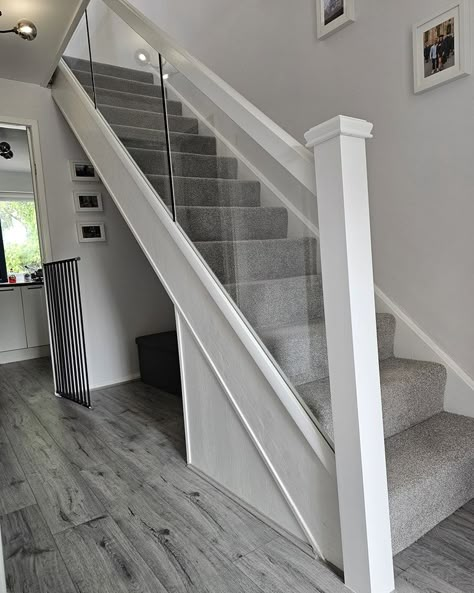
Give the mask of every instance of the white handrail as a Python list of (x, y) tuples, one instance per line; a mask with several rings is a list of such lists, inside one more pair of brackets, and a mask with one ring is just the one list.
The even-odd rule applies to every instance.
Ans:
[(305, 147), (203, 64), (182, 48), (165, 32), (128, 2), (124, 0), (103, 0), (105, 4), (153, 48), (157, 51), (172, 65), (185, 76), (205, 95), (309, 191), (316, 195), (313, 155)]

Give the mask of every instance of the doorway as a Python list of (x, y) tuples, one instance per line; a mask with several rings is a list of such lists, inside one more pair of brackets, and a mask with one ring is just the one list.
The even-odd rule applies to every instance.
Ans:
[(35, 187), (36, 188), (30, 131), (27, 125), (12, 123), (0, 123), (0, 325), (2, 329), (0, 333), (0, 364), (8, 363), (49, 356), (49, 336), (45, 289), (43, 284), (41, 239)]

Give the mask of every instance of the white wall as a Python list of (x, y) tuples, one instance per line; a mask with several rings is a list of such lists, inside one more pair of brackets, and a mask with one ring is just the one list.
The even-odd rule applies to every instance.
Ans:
[(474, 168), (472, 162), (474, 135), (474, 75), (421, 95), (413, 95), (411, 27), (413, 23), (430, 18), (453, 4), (452, 0), (425, 0), (394, 2), (356, 0), (357, 22), (323, 41), (317, 41), (315, 33), (315, 0), (305, 0), (295, 3), (284, 0), (240, 0), (200, 0), (191, 3), (186, 0), (132, 0), (133, 4), (280, 125), (302, 142), (307, 129), (338, 114), (360, 117), (373, 121), (375, 138), (369, 142), (368, 154), (376, 283), (407, 313), (470, 375), (474, 377), (474, 326), (471, 322), (474, 285), (472, 236)]
[[(172, 329), (174, 325), (174, 310), (170, 300), (111, 199), (101, 186), (104, 198), (104, 214), (91, 217), (75, 213), (72, 195), (73, 189), (91, 188), (94, 184), (81, 184), (70, 181), (69, 160), (86, 158), (83, 152), (52, 99), (50, 91), (35, 85), (1, 80), (0, 107), (0, 122), (3, 116), (37, 120), (39, 125), (52, 253), (54, 259), (81, 256), (80, 272), (91, 386), (105, 385), (130, 378), (139, 372), (135, 341), (136, 336)], [(107, 235), (107, 244), (78, 244), (75, 224), (76, 220), (95, 220), (105, 220)]]

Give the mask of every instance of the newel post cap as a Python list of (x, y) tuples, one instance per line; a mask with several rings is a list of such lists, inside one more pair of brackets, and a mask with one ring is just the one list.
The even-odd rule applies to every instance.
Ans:
[(371, 132), (373, 128), (373, 124), (365, 120), (339, 115), (310, 129), (304, 136), (307, 142), (306, 147), (311, 148), (339, 136), (349, 136), (363, 139), (372, 138)]

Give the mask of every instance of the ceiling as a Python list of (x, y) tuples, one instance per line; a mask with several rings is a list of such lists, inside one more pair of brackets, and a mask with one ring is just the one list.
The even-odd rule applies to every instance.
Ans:
[(5, 128), (0, 126), (0, 142), (4, 141), (9, 143), (14, 154), (12, 159), (7, 160), (0, 156), (0, 174), (4, 172), (21, 173), (30, 172), (30, 163), (28, 145), (28, 141), (26, 129)]
[(13, 33), (0, 35), (0, 78), (4, 78), (43, 85), (47, 84), (71, 35), (87, 4), (87, 0), (2, 0), (1, 5), (0, 29), (11, 29), (20, 18), (26, 18), (34, 22), (38, 30), (38, 37), (33, 41), (26, 41)]

